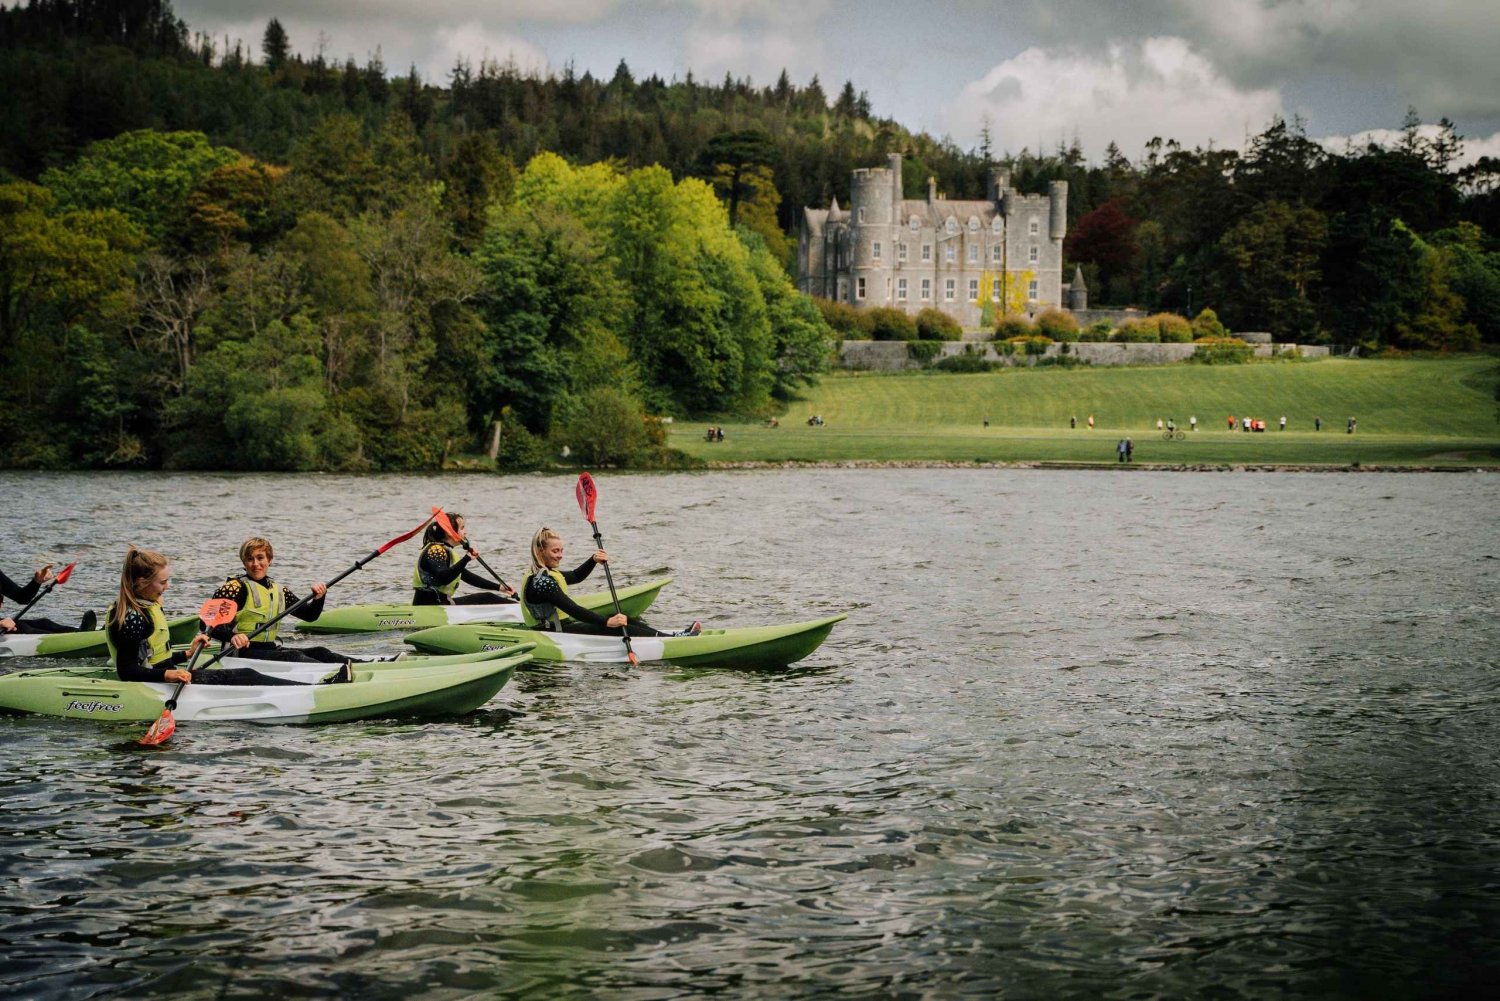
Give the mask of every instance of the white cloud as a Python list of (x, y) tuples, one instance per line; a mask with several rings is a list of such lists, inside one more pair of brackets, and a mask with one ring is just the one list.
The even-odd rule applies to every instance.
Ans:
[(548, 70), (548, 60), (544, 52), (529, 41), (506, 33), (492, 31), (475, 19), (460, 25), (437, 27), (433, 33), (434, 47), (429, 63), (428, 76), (441, 81), (461, 57), (477, 70), (483, 62), (492, 62), (502, 64), (513, 63), (522, 73), (544, 75)]
[(948, 130), (957, 137), (974, 136), (987, 115), (996, 152), (1015, 151), (1042, 141), (1045, 151), (1078, 137), (1086, 155), (1097, 159), (1111, 140), (1129, 157), (1134, 157), (1150, 138), (1174, 139), (1189, 147), (1199, 145), (1240, 146), (1246, 134), (1256, 133), (1283, 110), (1281, 96), (1274, 90), (1237, 88), (1180, 37), (1154, 37), (1135, 42), (1115, 42), (1100, 54), (1031, 48), (995, 66), (982, 78), (966, 85), (956, 101), (945, 110)]
[[(1333, 153), (1342, 154), (1351, 149), (1358, 151), (1371, 144), (1391, 149), (1398, 145), (1403, 137), (1401, 131), (1394, 129), (1372, 129), (1345, 136), (1329, 136), (1318, 138), (1317, 142)], [(1465, 137), (1461, 154), (1455, 162), (1455, 166), (1465, 166), (1475, 163), (1482, 157), (1500, 158), (1500, 131), (1487, 137)], [(1425, 124), (1418, 127), (1417, 132), (1422, 139), (1431, 140), (1440, 133), (1439, 125)]]
[(748, 76), (759, 86), (770, 85), (785, 68), (793, 79), (801, 81), (820, 71), (826, 62), (820, 21), (828, 7), (827, 0), (689, 0), (688, 6), (698, 9), (698, 16), (682, 36), (678, 58), (682, 66), (690, 68), (700, 79), (711, 80), (727, 72), (737, 78)]

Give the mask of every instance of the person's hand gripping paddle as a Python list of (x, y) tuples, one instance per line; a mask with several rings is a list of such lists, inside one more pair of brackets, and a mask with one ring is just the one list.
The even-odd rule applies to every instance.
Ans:
[[(178, 683), (171, 696), (165, 704), (163, 712), (140, 739), (139, 743), (145, 746), (159, 745), (171, 737), (176, 729), (173, 713), (183, 688), (189, 682), (183, 681)], [(238, 612), (238, 607), (232, 599), (219, 598), (206, 601), (199, 609), (199, 617), (203, 624), (200, 635), (205, 638), (210, 630), (234, 621)], [(206, 639), (194, 652), (185, 669), (191, 675), (199, 655), (206, 644)]]
[(76, 560), (65, 567), (43, 588), (35, 595), (31, 601), (12, 617), (12, 621), (18, 621), (34, 606), (57, 586), (66, 582), (76, 565)]
[[(593, 478), (586, 472), (582, 472), (578, 480), (575, 492), (577, 501), (581, 511), (591, 526), (597, 549), (603, 550), (602, 538), (595, 518), (595, 507), (598, 494)], [(623, 614), (612, 578), (608, 561), (604, 561), (606, 578), (616, 614)], [(639, 661), (632, 648), (627, 622), (622, 628), (622, 637), (629, 662), (634, 666), (638, 666)]]
[(488, 564), (477, 551), (472, 548), (467, 539), (460, 535), (445, 512), (438, 506), (431, 509), (433, 519), (454, 544), (462, 545), (468, 555), (479, 563), (501, 587), (503, 591), (515, 597), (516, 591), (502, 579)]

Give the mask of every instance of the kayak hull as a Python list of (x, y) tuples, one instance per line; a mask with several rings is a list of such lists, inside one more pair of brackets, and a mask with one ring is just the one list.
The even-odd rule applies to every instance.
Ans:
[[(813, 653), (845, 615), (783, 625), (707, 630), (696, 636), (648, 638), (631, 638), (632, 648), (640, 662), (663, 662), (685, 667), (768, 669), (784, 667)], [(496, 625), (462, 625), (440, 627), (409, 634), (404, 641), (428, 653), (470, 652), (529, 641), (537, 644), (532, 653), (534, 660), (618, 663), (629, 661), (621, 637), (546, 632)]]
[[(322, 634), (340, 634), (435, 628), (440, 626), (476, 623), (504, 623), (521, 625), (520, 603), (497, 603), (493, 604), (459, 605), (361, 604), (325, 610), (317, 620), (295, 623), (299, 632)], [(617, 590), (622, 609), (631, 617), (640, 617), (672, 578), (662, 579)], [(609, 591), (571, 595), (579, 604), (591, 609), (602, 609), (613, 604)]]
[[(107, 655), (106, 633), (104, 629), (46, 634), (0, 634), (0, 658), (29, 656), (48, 657), (95, 657)], [(188, 616), (168, 621), (173, 643), (187, 643), (198, 630), (200, 620), (195, 616)]]
[[(530, 659), (529, 650), (512, 647), (491, 652), (492, 656), (444, 665), (401, 667), (401, 662), (356, 666), (354, 682), (348, 684), (284, 686), (219, 686), (199, 682), (184, 687), (172, 715), (179, 721), (250, 721), (275, 724), (339, 722), (395, 715), (444, 715), (468, 712), (490, 700), (510, 679), (516, 668)], [(120, 681), (111, 668), (43, 668), (0, 676), (0, 711), (67, 718), (148, 723), (160, 716), (176, 685)], [(299, 669), (316, 668), (318, 678), (329, 673), (333, 666), (279, 663), (276, 672), (287, 676)]]

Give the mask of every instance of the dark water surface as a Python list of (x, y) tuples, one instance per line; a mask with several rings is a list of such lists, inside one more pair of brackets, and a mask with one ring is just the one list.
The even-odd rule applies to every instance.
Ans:
[[(0, 995), (20, 997), (759, 997), (1446, 997), (1477, 992), (1500, 976), (1500, 481), (1492, 474), (1153, 474), (1010, 470), (813, 471), (601, 476), (598, 517), (621, 581), (675, 577), (649, 617), (660, 624), (747, 625), (849, 612), (815, 656), (783, 674), (559, 666), (530, 669), (472, 716), (302, 728), (185, 724), (165, 749), (136, 747), (140, 726), (0, 717)], [(519, 573), (526, 538), (544, 521), (567, 535), (570, 563), (591, 545), (566, 478), (0, 475), (8, 522), (0, 559), (13, 577), (37, 557), (81, 555), (79, 574), (47, 602), (59, 618), (105, 603), (125, 541), (151, 545), (176, 558), (169, 611), (190, 611), (230, 569), (244, 535), (272, 537), (278, 576), (299, 591), (421, 520), (433, 502), (461, 510), (493, 567)], [(332, 591), (337, 600), (405, 600), (415, 544), (385, 556)], [(355, 650), (392, 645), (389, 635), (341, 644)]]

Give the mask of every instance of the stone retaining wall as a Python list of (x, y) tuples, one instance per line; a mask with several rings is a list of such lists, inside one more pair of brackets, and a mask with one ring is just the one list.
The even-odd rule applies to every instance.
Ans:
[[(1042, 355), (999, 354), (992, 343), (944, 342), (938, 358), (960, 355), (967, 351), (978, 354), (987, 360), (1013, 366), (1033, 366), (1038, 359), (1060, 355), (1066, 346), (1070, 355), (1095, 366), (1140, 365), (1160, 365), (1184, 361), (1195, 353), (1196, 345), (1189, 343), (1134, 343), (1086, 342), (1048, 345)], [(922, 363), (911, 358), (906, 341), (854, 341), (841, 342), (839, 367), (857, 370), (893, 371), (922, 368)], [(1325, 346), (1300, 346), (1292, 344), (1262, 344), (1252, 347), (1255, 358), (1268, 358), (1299, 351), (1303, 358), (1329, 357), (1329, 348)]]

